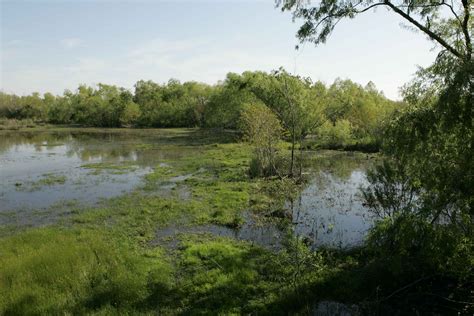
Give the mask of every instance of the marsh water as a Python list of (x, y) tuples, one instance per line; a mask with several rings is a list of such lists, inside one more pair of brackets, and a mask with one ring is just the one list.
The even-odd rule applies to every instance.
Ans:
[[(53, 222), (58, 214), (65, 215), (73, 208), (95, 204), (102, 200), (133, 191), (143, 185), (143, 177), (166, 159), (178, 159), (200, 150), (205, 142), (197, 135), (193, 138), (192, 131), (142, 130), (56, 130), (49, 131), (27, 132), (0, 132), (0, 225), (34, 225)], [(295, 233), (309, 240), (313, 246), (349, 247), (361, 243), (373, 220), (361, 201), (358, 188), (367, 185), (366, 170), (372, 159), (362, 154), (328, 151), (306, 152), (309, 161), (308, 172), (310, 180), (296, 200), (286, 202), (286, 206), (291, 214)], [(237, 238), (277, 248), (284, 234), (277, 225), (272, 223), (256, 224), (252, 214), (245, 213), (243, 226), (237, 230), (216, 226), (186, 228), (191, 232), (207, 232)], [(167, 237), (183, 230), (179, 227), (170, 227), (159, 232), (158, 237)], [(169, 183), (157, 189), (166, 196), (170, 188)], [(185, 199), (189, 197), (189, 191), (183, 189), (177, 197)], [(184, 174), (173, 181), (178, 182), (187, 179)]]

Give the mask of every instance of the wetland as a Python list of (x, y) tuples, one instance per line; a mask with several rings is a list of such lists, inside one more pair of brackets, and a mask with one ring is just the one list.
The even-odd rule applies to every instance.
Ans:
[[(284, 303), (288, 311), (302, 304), (298, 300), (294, 303), (278, 302), (282, 291), (287, 291), (297, 283), (316, 278), (318, 268), (295, 281), (290, 278), (294, 271), (293, 252), (297, 249), (306, 259), (315, 257), (318, 249), (338, 249), (348, 251), (362, 244), (374, 220), (361, 202), (359, 188), (367, 185), (365, 172), (377, 157), (360, 153), (322, 150), (305, 152), (305, 181), (298, 185), (287, 179), (252, 179), (247, 174), (252, 149), (232, 132), (194, 129), (155, 129), (139, 130), (80, 128), (40, 128), (14, 132), (2, 131), (0, 139), (0, 225), (3, 272), (1, 280), (9, 280), (1, 289), (3, 306), (28, 313), (61, 311), (109, 313), (116, 310), (148, 313), (157, 309), (165, 314), (186, 313), (199, 313), (223, 307), (219, 300), (226, 300), (224, 313), (258, 310), (268, 312)], [(70, 268), (84, 270), (84, 276), (75, 275)], [(34, 307), (26, 300), (20, 300), (26, 296), (36, 300)], [(235, 302), (233, 293), (237, 293), (240, 299)], [(32, 282), (36, 287), (28, 287), (25, 283)], [(63, 290), (72, 286), (75, 291)], [(289, 145), (282, 143), (283, 151)]]

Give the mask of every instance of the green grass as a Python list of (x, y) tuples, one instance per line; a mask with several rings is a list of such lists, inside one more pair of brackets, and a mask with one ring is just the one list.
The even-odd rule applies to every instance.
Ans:
[(115, 309), (126, 309), (136, 303), (144, 300), (152, 294), (150, 289), (154, 287), (168, 287), (171, 281), (170, 276), (171, 266), (163, 259), (163, 255), (159, 250), (147, 251), (134, 249), (106, 234), (85, 230), (76, 229), (72, 230), (48, 228), (26, 231), (25, 232), (3, 239), (0, 245), (0, 264), (2, 268), (0, 275), (0, 314), (30, 315), (35, 314), (75, 314), (90, 310), (111, 306)]

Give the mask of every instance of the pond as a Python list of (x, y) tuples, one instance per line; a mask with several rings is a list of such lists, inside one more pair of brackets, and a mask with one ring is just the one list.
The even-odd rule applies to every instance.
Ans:
[[(54, 219), (55, 212), (62, 212), (74, 205), (84, 206), (131, 191), (140, 185), (142, 177), (151, 171), (156, 162), (164, 158), (177, 159), (192, 152), (192, 147), (169, 146), (169, 143), (180, 145), (184, 131), (167, 132), (154, 130), (149, 132), (137, 131), (80, 129), (31, 132), (0, 132), (0, 223), (29, 224), (33, 225)], [(43, 212), (44, 216), (37, 216)]]
[[(50, 131), (20, 132), (0, 132), (0, 225), (25, 225), (34, 226), (53, 222), (59, 216), (66, 215), (74, 208), (93, 205), (103, 200), (135, 190), (143, 184), (143, 178), (164, 160), (191, 156), (203, 148), (201, 145), (232, 140), (222, 136), (216, 139), (193, 130), (137, 130), (55, 129)], [(312, 246), (349, 247), (361, 244), (373, 220), (360, 199), (359, 188), (367, 185), (366, 170), (373, 160), (368, 155), (333, 151), (306, 152), (308, 164), (306, 168), (310, 180), (297, 199), (286, 202), (286, 207), (291, 215), (295, 233), (309, 241)], [(250, 241), (272, 248), (278, 248), (285, 236), (279, 225), (270, 222), (257, 224), (251, 213), (244, 213), (244, 225), (237, 230), (213, 225), (185, 228), (171, 226), (158, 232), (157, 238), (170, 236), (179, 232), (196, 233), (209, 232), (213, 234)], [(184, 182), (190, 175), (180, 175), (158, 189), (165, 198), (175, 182)], [(191, 192), (181, 185), (178, 198), (190, 199)]]
[(368, 230), (372, 226), (374, 218), (363, 204), (360, 189), (368, 185), (366, 174), (367, 168), (373, 164), (374, 157), (359, 153), (329, 152), (312, 153), (315, 158), (311, 165), (311, 179), (306, 187), (295, 201), (290, 201), (288, 206), (292, 211), (292, 220), (296, 234), (308, 239), (313, 247), (324, 246), (341, 248), (361, 245)]

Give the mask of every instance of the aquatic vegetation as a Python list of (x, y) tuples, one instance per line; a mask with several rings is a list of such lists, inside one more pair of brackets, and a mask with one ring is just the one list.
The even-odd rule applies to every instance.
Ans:
[(52, 185), (60, 184), (64, 184), (66, 181), (67, 177), (63, 175), (47, 174), (43, 178), (33, 184), (33, 186)]
[(43, 174), (41, 178), (38, 180), (34, 181), (30, 181), (23, 183), (19, 182), (15, 183), (17, 190), (26, 191), (32, 191), (39, 190), (43, 187), (48, 186), (62, 185), (66, 183), (67, 177), (64, 175), (60, 175), (52, 173), (47, 173), (49, 174)]
[(135, 170), (140, 167), (132, 162), (110, 163), (112, 162), (102, 162), (98, 163), (93, 163), (81, 165), (81, 168), (93, 170), (90, 174), (96, 175), (100, 175), (104, 171), (110, 174), (120, 175), (121, 174), (125, 174)]
[(135, 168), (138, 166), (131, 164), (133, 163), (118, 163), (102, 162), (100, 163), (93, 163), (81, 165), (82, 168), (91, 169), (95, 169), (114, 170), (130, 170)]

